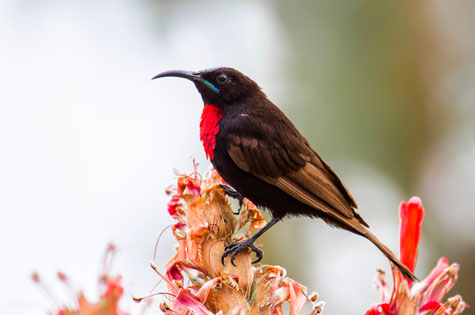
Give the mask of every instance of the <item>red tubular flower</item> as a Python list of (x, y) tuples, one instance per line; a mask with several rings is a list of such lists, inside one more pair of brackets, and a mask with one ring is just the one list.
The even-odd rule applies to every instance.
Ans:
[[(424, 210), (420, 198), (416, 197), (412, 197), (408, 202), (401, 202), (399, 211), (401, 220), (400, 231), (400, 261), (412, 271), (410, 272), (414, 272), (417, 256), (417, 250), (421, 232), (422, 221), (424, 216)], [(408, 281), (409, 286), (412, 284)]]
[[(426, 315), (455, 315), (459, 314), (468, 306), (459, 295), (449, 298), (444, 304), (443, 299), (446, 294), (452, 287), (457, 279), (459, 267), (457, 263), (449, 264), (447, 258), (441, 257), (436, 266), (425, 279), (413, 286), (411, 281), (406, 279), (397, 268), (393, 267), (393, 287), (391, 291), (385, 279), (383, 271), (380, 271), (376, 280), (376, 285), (381, 292), (381, 302), (374, 304), (366, 311), (365, 315), (425, 314)], [(401, 221), (400, 232), (400, 260), (413, 272), (416, 264), (418, 243), (420, 237), (422, 220), (424, 216), (424, 211), (421, 201), (418, 197), (413, 197), (407, 202), (402, 202), (400, 206), (400, 217)]]

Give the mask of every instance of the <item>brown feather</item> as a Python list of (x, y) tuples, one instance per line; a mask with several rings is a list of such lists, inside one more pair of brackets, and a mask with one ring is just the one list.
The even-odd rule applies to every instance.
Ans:
[(302, 187), (297, 183), (286, 177), (280, 177), (276, 179), (264, 178), (262, 179), (270, 183), (271, 183), (298, 200), (310, 206), (323, 212), (328, 215), (337, 219), (341, 219), (339, 215), (326, 203), (317, 197), (310, 194)]
[(357, 209), (358, 207), (356, 202), (349, 191), (333, 170), (307, 143), (308, 148), (312, 151), (313, 154), (311, 156), (311, 162), (321, 169), (325, 170), (327, 172), (328, 176), (332, 178), (335, 183), (340, 189), (340, 190), (344, 195), (346, 200), (352, 208), (353, 208)]
[(289, 150), (287, 151), (289, 156), (295, 164), (296, 164), (300, 167), (306, 166), (305, 165), (306, 163), (304, 159), (301, 157), (299, 153), (294, 151), (295, 150)]
[[(355, 217), (363, 226), (369, 226), (354, 209), (356, 204), (346, 188), (333, 171), (308, 145), (306, 141), (300, 146), (296, 145), (296, 138), (288, 142), (288, 146), (295, 146), (291, 148), (284, 148), (274, 141), (274, 148), (267, 148), (254, 137), (241, 137), (231, 133), (228, 150), (228, 154), (238, 167), (277, 187), (291, 196), (315, 209), (315, 211), (321, 211), (337, 220), (344, 221)], [(295, 148), (305, 148), (302, 153)]]
[(239, 142), (235, 142), (236, 144), (237, 145), (231, 144), (228, 150), (228, 154), (229, 154), (231, 158), (238, 167), (246, 172), (250, 172), (250, 167), (246, 160), (244, 154), (239, 145)]
[(279, 167), (282, 173), (283, 173), (287, 172), (289, 168), (288, 164), (286, 164), (281, 156), (280, 151), (277, 149), (273, 149), (270, 153), (277, 166)]
[(347, 218), (353, 217), (353, 209), (348, 204), (338, 188), (333, 185), (328, 177), (319, 169), (315, 165), (308, 163), (296, 172), (290, 172), (287, 176), (295, 182), (307, 189), (309, 193), (320, 197), (341, 213)]
[(267, 175), (273, 177), (277, 177), (282, 175), (282, 172), (274, 160), (271, 153), (271, 150), (270, 150), (266, 148), (260, 151), (260, 152), (262, 156), (262, 161), (265, 166), (267, 171)]

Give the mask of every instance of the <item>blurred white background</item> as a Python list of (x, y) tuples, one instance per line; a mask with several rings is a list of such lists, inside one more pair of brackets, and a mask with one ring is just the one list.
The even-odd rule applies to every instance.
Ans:
[[(465, 10), (442, 3), (431, 5), (422, 28), (441, 46), (452, 43), (450, 62), (444, 63), (431, 54), (430, 61), (442, 67), (425, 64), (436, 83), (422, 99), (394, 100), (397, 109), (400, 103), (420, 105), (425, 119), (410, 121), (411, 112), (403, 112), (404, 121), (378, 101), (394, 99), (391, 91), (374, 86), (380, 80), (368, 68), (363, 71), (369, 78), (368, 87), (357, 86), (359, 69), (353, 65), (366, 62), (356, 47), (372, 47), (387, 30), (411, 34), (413, 30), (394, 30), (386, 26), (377, 37), (367, 40), (366, 16), (380, 16), (379, 12), (367, 11), (363, 3), (344, 6), (325, 4), (289, 8), (283, 1), (137, 1), (127, 0), (105, 1), (0, 1), (0, 312), (6, 314), (44, 314), (54, 308), (32, 283), (30, 276), (34, 270), (58, 293), (57, 303), (68, 301), (56, 285), (55, 271), (62, 270), (82, 288), (90, 298), (94, 297), (102, 253), (110, 240), (119, 247), (114, 270), (124, 276), (126, 311), (140, 308), (127, 297), (147, 294), (158, 279), (148, 266), (159, 232), (171, 222), (167, 214), (165, 188), (176, 181), (173, 170), (192, 172), (192, 156), (199, 160), (201, 172), (209, 168), (199, 141), (198, 127), (202, 101), (191, 83), (177, 79), (149, 81), (157, 72), (173, 69), (198, 70), (222, 65), (236, 67), (257, 81), (267, 93), (290, 117), (340, 175), (356, 197), (363, 216), (381, 240), (397, 252), (398, 203), (418, 193), (428, 210), (422, 242), (417, 274), (422, 278), (442, 255), (462, 263), (461, 282), (466, 293), (473, 289), (475, 153), (474, 112), (475, 44), (469, 30), (473, 24)], [(387, 261), (369, 241), (307, 219), (294, 219), (278, 225), (262, 240), (267, 254), (265, 262), (282, 265), (297, 279), (327, 302), (325, 314), (359, 314), (380, 298), (372, 283), (377, 268), (389, 269)], [(401, 145), (396, 158), (384, 145), (407, 141), (420, 134), (425, 135), (416, 160), (407, 146)], [(173, 238), (165, 234), (159, 245), (157, 265), (161, 266), (173, 255)], [(401, 127), (385, 138), (370, 128), (373, 113), (377, 131), (387, 125)], [(410, 97), (418, 84), (400, 84), (395, 93)], [(383, 115), (359, 105), (372, 102), (389, 114)], [(353, 30), (355, 26), (363, 28), (357, 39), (340, 30)], [(406, 19), (382, 9), (389, 17), (404, 24)], [(421, 48), (411, 42), (402, 48), (386, 47), (411, 51)], [(380, 55), (397, 61), (398, 52), (392, 55), (383, 50)], [(386, 63), (376, 61), (370, 66), (381, 70)], [(394, 77), (392, 70), (383, 70), (382, 77)], [(374, 93), (383, 95), (378, 99), (366, 98)], [(431, 19), (441, 19), (437, 29)], [(350, 118), (359, 129), (345, 123)], [(413, 69), (411, 63), (400, 67)], [(353, 150), (354, 142), (361, 150)]]

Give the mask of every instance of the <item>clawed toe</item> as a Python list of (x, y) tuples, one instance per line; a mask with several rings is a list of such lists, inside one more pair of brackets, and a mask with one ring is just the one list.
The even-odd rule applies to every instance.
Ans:
[(250, 248), (255, 254), (256, 252), (257, 260), (252, 263), (256, 263), (258, 262), (262, 259), (263, 255), (263, 254), (262, 250), (256, 247), (252, 242), (248, 242), (244, 241), (245, 242), (234, 243), (230, 244), (225, 247), (225, 250), (221, 258), (222, 264), (225, 265), (224, 260), (227, 255), (231, 254), (231, 255), (230, 259), (233, 266), (236, 266), (234, 262), (236, 256), (239, 252), (241, 250), (245, 248)]
[(263, 251), (255, 246), (254, 247), (254, 243), (253, 245), (252, 243), (250, 247), (252, 251), (256, 254), (257, 258), (256, 260), (252, 262), (253, 264), (257, 263), (261, 261), (263, 257)]

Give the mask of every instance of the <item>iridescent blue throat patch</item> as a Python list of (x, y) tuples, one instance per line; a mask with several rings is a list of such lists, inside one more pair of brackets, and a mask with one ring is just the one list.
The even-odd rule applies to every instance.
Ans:
[(218, 94), (220, 93), (220, 89), (219, 89), (211, 83), (209, 81), (205, 80), (203, 80), (203, 83), (206, 85), (212, 90), (216, 93)]

